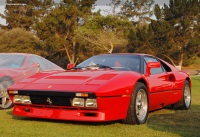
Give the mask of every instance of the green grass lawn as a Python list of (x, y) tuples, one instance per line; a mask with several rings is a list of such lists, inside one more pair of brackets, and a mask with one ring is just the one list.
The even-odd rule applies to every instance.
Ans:
[(78, 122), (66, 121), (60, 121), (41, 119), (34, 119), (18, 117), (12, 115), (12, 109), (4, 110), (0, 110), (0, 137), (13, 137), (17, 136), (22, 137), (56, 137), (60, 136), (61, 137), (65, 136), (69, 137), (73, 136), (74, 137), (125, 137), (123, 136), (130, 137), (139, 137), (137, 136), (146, 137), (200, 137), (200, 77), (192, 77), (192, 85), (193, 83), (192, 92), (192, 105), (190, 110), (180, 110), (164, 109), (156, 111), (150, 113), (146, 124), (142, 125), (126, 125), (119, 122), (99, 123)]

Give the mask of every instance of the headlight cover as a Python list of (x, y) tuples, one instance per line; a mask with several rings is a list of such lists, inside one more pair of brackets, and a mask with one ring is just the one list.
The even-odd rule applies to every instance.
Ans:
[(73, 98), (72, 102), (72, 106), (76, 107), (80, 107), (93, 108), (97, 108), (97, 103), (96, 99), (86, 98)]
[(97, 108), (97, 104), (96, 99), (88, 99), (90, 98), (86, 99), (85, 106), (85, 107), (96, 108)]
[(80, 107), (84, 107), (85, 101), (85, 99), (83, 98), (73, 98), (72, 102), (72, 106)]
[(22, 96), (18, 95), (15, 95), (13, 101), (15, 103), (21, 103), (22, 101)]

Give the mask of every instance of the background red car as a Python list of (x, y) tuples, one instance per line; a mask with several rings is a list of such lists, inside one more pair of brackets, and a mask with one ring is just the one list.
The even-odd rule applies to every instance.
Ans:
[(12, 102), (9, 98), (9, 96), (7, 93), (7, 87), (13, 84), (18, 81), (30, 76), (36, 73), (43, 71), (55, 70), (59, 70), (63, 71), (63, 69), (51, 62), (37, 55), (32, 54), (18, 53), (0, 53), (0, 108), (2, 108), (4, 109), (12, 107)]
[(51, 74), (36, 74), (13, 85), (8, 90), (9, 94), (14, 103), (13, 115), (21, 116), (54, 119), (85, 121), (91, 121), (100, 122), (105, 121), (120, 120), (124, 123), (131, 124), (141, 124), (145, 123), (149, 112), (170, 105), (176, 108), (189, 109), (191, 104), (191, 81), (189, 75), (186, 73), (178, 70), (174, 67), (166, 62), (154, 56), (143, 54), (106, 54), (102, 55), (94, 56), (81, 63), (71, 70), (64, 72), (59, 72)]

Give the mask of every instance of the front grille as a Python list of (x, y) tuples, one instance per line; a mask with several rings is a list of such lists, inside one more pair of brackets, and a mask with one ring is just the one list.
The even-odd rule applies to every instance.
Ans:
[[(72, 100), (75, 96), (76, 98), (76, 92), (64, 91), (49, 91), (33, 90), (18, 90), (18, 95), (21, 95), (30, 96), (30, 97), (32, 104), (37, 105), (46, 105), (46, 107), (49, 106), (72, 106), (71, 103), (71, 98)], [(95, 94), (93, 93), (88, 93), (88, 98), (96, 98)]]
[(39, 96), (35, 95), (31, 95), (30, 97), (32, 104), (45, 105), (61, 106), (71, 106), (70, 98), (69, 97), (61, 96), (47, 96), (45, 95), (41, 96), (41, 95)]

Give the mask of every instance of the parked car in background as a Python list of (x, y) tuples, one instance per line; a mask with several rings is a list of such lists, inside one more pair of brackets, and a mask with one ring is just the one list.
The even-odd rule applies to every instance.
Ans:
[(0, 108), (6, 109), (9, 108), (13, 106), (8, 94), (7, 93), (7, 87), (8, 87), (13, 84), (20, 80), (24, 79), (36, 73), (44, 71), (61, 71), (65, 70), (44, 58), (37, 55), (32, 54), (18, 53), (0, 53)]
[[(191, 80), (189, 74), (178, 70), (168, 63), (156, 57), (145, 54), (105, 54), (91, 57), (70, 70), (65, 72), (38, 74), (34, 75), (11, 86), (8, 90), (10, 97), (14, 104), (13, 115), (20, 116), (53, 119), (98, 122), (120, 120), (124, 123), (129, 124), (142, 124), (146, 122), (149, 112), (155, 110), (162, 108), (169, 105), (173, 106), (174, 108), (189, 109), (191, 104)], [(74, 65), (68, 65), (71, 67)]]

